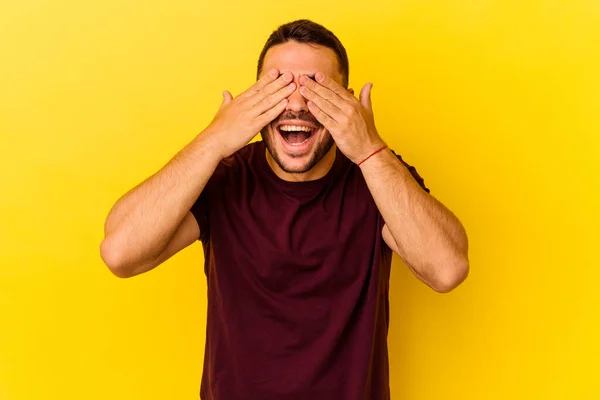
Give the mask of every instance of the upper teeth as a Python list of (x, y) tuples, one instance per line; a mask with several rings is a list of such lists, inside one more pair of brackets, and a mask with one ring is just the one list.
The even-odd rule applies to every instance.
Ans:
[(285, 131), (301, 131), (308, 132), (312, 131), (312, 128), (304, 126), (286, 125), (282, 125), (281, 127), (280, 125), (280, 130)]

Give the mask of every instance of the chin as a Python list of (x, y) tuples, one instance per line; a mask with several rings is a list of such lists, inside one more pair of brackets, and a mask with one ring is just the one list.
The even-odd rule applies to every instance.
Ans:
[(287, 123), (276, 126), (270, 125), (261, 132), (261, 136), (269, 152), (275, 161), (284, 172), (294, 174), (299, 174), (308, 172), (324, 158), (334, 144), (333, 137), (322, 127), (316, 127), (296, 125), (293, 123)]

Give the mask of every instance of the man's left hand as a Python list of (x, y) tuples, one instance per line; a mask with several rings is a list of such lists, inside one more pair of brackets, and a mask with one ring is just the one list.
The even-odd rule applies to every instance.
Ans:
[(370, 96), (372, 84), (368, 83), (362, 89), (360, 93), (360, 100), (355, 97), (346, 89), (330, 78), (321, 73), (317, 73), (314, 81), (305, 75), (299, 79), (301, 95), (307, 99), (309, 110), (315, 117), (331, 134), (339, 149), (354, 163), (359, 163), (379, 148), (385, 144), (376, 130)]

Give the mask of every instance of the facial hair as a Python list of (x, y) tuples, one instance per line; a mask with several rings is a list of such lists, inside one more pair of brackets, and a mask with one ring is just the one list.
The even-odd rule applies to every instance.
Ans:
[(326, 131), (323, 133), (323, 137), (321, 141), (317, 143), (315, 148), (306, 164), (296, 168), (292, 168), (284, 163), (278, 153), (274, 141), (274, 135), (281, 135), (272, 126), (284, 120), (302, 120), (312, 123), (320, 131), (323, 127), (310, 113), (302, 113), (286, 112), (270, 124), (261, 130), (261, 137), (272, 157), (282, 170), (287, 173), (294, 174), (304, 173), (309, 171), (318, 164), (333, 146), (334, 141), (330, 133)]

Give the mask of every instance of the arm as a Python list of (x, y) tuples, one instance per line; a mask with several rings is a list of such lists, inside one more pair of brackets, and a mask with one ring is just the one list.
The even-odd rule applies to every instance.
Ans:
[(448, 292), (458, 285), (466, 278), (469, 269), (468, 256), (468, 243), (466, 233), (459, 220), (442, 204), (422, 189), (405, 166), (391, 151), (387, 149), (376, 154), (360, 166), (370, 191), (386, 223), (382, 231), (385, 242), (402, 257), (417, 277), (438, 292)]
[(351, 91), (342, 87), (330, 77), (315, 73), (316, 81), (304, 76), (298, 81), (301, 85), (300, 92), (308, 101), (308, 109), (330, 132), (338, 147), (350, 160), (359, 165), (379, 210), (387, 224), (381, 232), (387, 244), (406, 261), (417, 277), (438, 292), (446, 292), (451, 290), (466, 278), (469, 268), (467, 253), (467, 238), (464, 230), (457, 218), (438, 201), (421, 189), (410, 173), (390, 150), (381, 151), (363, 163), (366, 158), (384, 144), (376, 129), (370, 95), (372, 84), (364, 85), (358, 100)]
[(123, 196), (112, 208), (105, 223), (105, 237), (100, 246), (101, 257), (112, 272), (119, 277), (130, 277), (147, 271), (155, 267), (183, 248), (187, 247), (196, 240), (199, 234), (199, 228), (190, 210), (214, 171), (220, 159), (218, 153), (209, 140), (210, 136), (201, 134), (159, 171)]
[(229, 156), (247, 144), (255, 134), (279, 115), (286, 108), (286, 99), (295, 89), (291, 74), (287, 73), (280, 76), (278, 70), (271, 70), (247, 90), (234, 99), (229, 92), (224, 92), (224, 101), (209, 127), (182, 150), (163, 168), (123, 196), (112, 208), (105, 223), (105, 237), (100, 246), (101, 257), (110, 270), (119, 277), (130, 277), (150, 270), (195, 241), (199, 235), (199, 227), (190, 210), (212, 175), (221, 159)]

